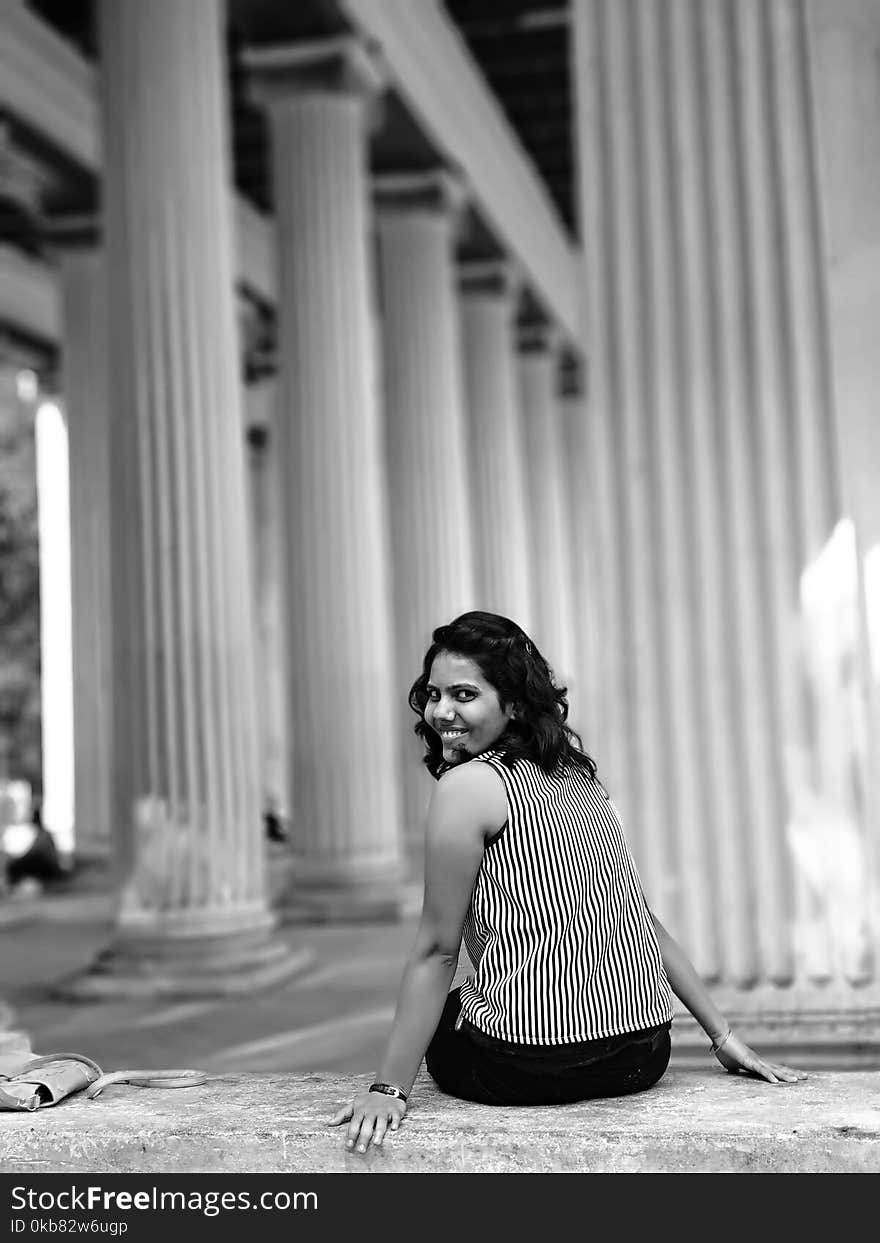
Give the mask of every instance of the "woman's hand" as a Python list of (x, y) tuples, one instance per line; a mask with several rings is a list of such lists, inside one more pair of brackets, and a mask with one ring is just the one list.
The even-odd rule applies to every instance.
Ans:
[(807, 1078), (806, 1073), (786, 1066), (765, 1061), (731, 1031), (717, 1048), (713, 1049), (714, 1055), (729, 1073), (743, 1071), (772, 1083), (787, 1082), (795, 1082)]
[(398, 1098), (375, 1092), (366, 1092), (357, 1097), (351, 1104), (342, 1108), (329, 1123), (333, 1127), (350, 1120), (345, 1147), (350, 1150), (356, 1147), (359, 1152), (365, 1153), (371, 1141), (375, 1146), (380, 1147), (388, 1130), (396, 1132), (406, 1112), (406, 1103)]

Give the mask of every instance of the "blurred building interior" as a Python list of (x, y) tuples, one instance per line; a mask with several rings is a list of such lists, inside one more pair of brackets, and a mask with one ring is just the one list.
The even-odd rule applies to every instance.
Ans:
[[(278, 921), (326, 923), (397, 918), (417, 908), (422, 817), (429, 790), (406, 696), (435, 626), (472, 607), (502, 612), (529, 630), (570, 692), (571, 718), (621, 811), (652, 908), (679, 937), (730, 1016), (761, 1023), (784, 1040), (876, 1048), (880, 1039), (880, 440), (877, 320), (880, 286), (880, 10), (868, 0), (232, 0), (0, 0), (0, 480), (28, 523), (27, 488), (39, 489), (40, 705), (42, 822), (71, 858), (108, 861), (120, 901), (113, 939), (79, 986), (81, 996), (190, 995), (272, 985), (301, 969), (303, 957), (277, 934)], [(25, 752), (4, 735), (1, 777), (27, 778)], [(287, 827), (269, 850), (264, 816)]]

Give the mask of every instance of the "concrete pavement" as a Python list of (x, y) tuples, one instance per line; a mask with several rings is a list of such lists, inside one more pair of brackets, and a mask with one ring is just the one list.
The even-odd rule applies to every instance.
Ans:
[(281, 987), (243, 997), (192, 1001), (117, 1000), (76, 1003), (56, 998), (52, 990), (89, 962), (110, 937), (110, 903), (94, 894), (89, 899), (47, 898), (28, 910), (6, 911), (0, 922), (0, 995), (16, 1009), (17, 1025), (27, 1031), (36, 1052), (46, 1053), (61, 1049), (84, 1052), (107, 1069), (185, 1065), (216, 1071), (326, 1070), (369, 1073), (377, 1065), (392, 1018), (401, 972), (415, 932), (415, 917), (396, 924), (300, 927), (286, 928), (283, 934), (293, 947), (309, 946), (312, 964)]

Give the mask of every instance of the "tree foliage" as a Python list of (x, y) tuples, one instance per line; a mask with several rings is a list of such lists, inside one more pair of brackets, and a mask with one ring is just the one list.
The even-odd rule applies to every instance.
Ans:
[(37, 791), (41, 784), (39, 552), (34, 426), (30, 411), (13, 403), (0, 404), (0, 765), (9, 777), (27, 779)]

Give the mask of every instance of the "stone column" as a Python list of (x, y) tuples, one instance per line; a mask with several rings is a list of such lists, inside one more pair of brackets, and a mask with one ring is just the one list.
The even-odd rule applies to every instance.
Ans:
[[(807, 7), (792, 0), (635, 1), (577, 0), (575, 17), (582, 211), (585, 229), (590, 404), (604, 483), (596, 492), (598, 528), (603, 531), (600, 577), (610, 780), (631, 827), (650, 900), (688, 948), (730, 1015), (760, 1036), (836, 1042), (828, 1016), (836, 1011), (865, 1035), (879, 999), (875, 829), (865, 798), (864, 671), (856, 635), (863, 630), (850, 503), (842, 504), (839, 446), (840, 377), (863, 371), (864, 343), (847, 359), (830, 336), (839, 259), (822, 226), (827, 188), (816, 145), (828, 109), (843, 115), (848, 105), (824, 100), (811, 79), (816, 55)], [(834, 70), (849, 84), (854, 56), (867, 83), (880, 25), (863, 4), (859, 22), (849, 13), (824, 45), (832, 60), (842, 24), (850, 50)], [(853, 123), (867, 146), (851, 166), (847, 207), (864, 197), (853, 170), (876, 165), (876, 106)], [(858, 453), (877, 472), (876, 438), (861, 435)], [(866, 334), (873, 294), (860, 307)], [(826, 149), (840, 158), (839, 132)], [(855, 265), (873, 252), (866, 240)]]
[(248, 486), (256, 620), (257, 695), (261, 745), (261, 806), (275, 810), (286, 819), (289, 815), (291, 794), (287, 776), (288, 741), (286, 737), (284, 640), (285, 618), (282, 606), (282, 480), (278, 449), (277, 407), (278, 391), (276, 377), (254, 380), (245, 390), (245, 400), (249, 459)]
[(234, 306), (221, 10), (216, 0), (187, 3), (110, 0), (101, 7), (105, 172), (103, 188), (111, 332), (111, 586), (114, 634), (114, 812), (122, 893), (115, 940), (75, 990), (79, 995), (238, 992), (276, 983), (297, 968), (300, 959), (274, 938), (267, 900), (259, 785), (242, 428)]
[(399, 755), (395, 688), (401, 680), (392, 650), (387, 499), (377, 381), (374, 293), (369, 248), (369, 218), (366, 154), (368, 111), (382, 84), (373, 61), (356, 41), (342, 40), (249, 52), (254, 97), (267, 107), (270, 119), (280, 272), (278, 352), (280, 367), (279, 444), (284, 480), (284, 563), (288, 676), (287, 698), (292, 757), (295, 887), (286, 906), (291, 917), (350, 918), (390, 915), (400, 910), (403, 874)]
[[(880, 286), (880, 113), (876, 73), (880, 48), (880, 12), (867, 0), (846, 0), (832, 7), (809, 1), (808, 14), (809, 85), (813, 102), (820, 201), (804, 195), (817, 171), (799, 145), (788, 142), (783, 150), (786, 173), (792, 185), (785, 225), (793, 257), (791, 299), (800, 312), (795, 322), (802, 347), (798, 381), (811, 411), (831, 397), (835, 420), (840, 522), (815, 565), (809, 592), (811, 636), (809, 664), (816, 703), (816, 741), (811, 758), (819, 767), (819, 783), (836, 813), (837, 832), (826, 834), (820, 865), (834, 876), (835, 901), (830, 915), (841, 966), (849, 979), (871, 986), (865, 997), (876, 998), (880, 979), (880, 488), (880, 427), (875, 411), (880, 372), (875, 325)], [(800, 74), (794, 79), (803, 93), (804, 39), (801, 13), (788, 2), (774, 12), (774, 39), (779, 50), (779, 108), (787, 128), (797, 130), (802, 96), (789, 87), (792, 61)], [(817, 224), (821, 224), (823, 270), (826, 298), (823, 344), (832, 356), (810, 354), (812, 320), (804, 317), (801, 300), (815, 276), (803, 259), (813, 260)], [(814, 440), (801, 491), (808, 495), (827, 474), (824, 439)]]
[(575, 650), (575, 688), (570, 700), (570, 723), (580, 733), (588, 753), (599, 741), (602, 718), (599, 701), (602, 659), (598, 638), (597, 618), (599, 605), (596, 572), (598, 537), (595, 518), (594, 498), (597, 460), (593, 422), (586, 390), (585, 365), (570, 355), (563, 361), (560, 380), (560, 402), (562, 429), (560, 480), (566, 499), (566, 518), (569, 530), (570, 571), (573, 598)]
[(555, 330), (550, 325), (531, 325), (521, 328), (518, 335), (518, 376), (520, 409), (526, 462), (527, 520), (533, 576), (535, 621), (532, 634), (560, 684), (572, 688), (576, 675), (570, 517), (568, 510), (562, 420), (558, 388), (559, 342)]
[(75, 853), (78, 861), (107, 858), (111, 851), (113, 762), (111, 709), (113, 645), (110, 600), (110, 501), (107, 276), (103, 249), (99, 247), (94, 221), (65, 222), (63, 237), (58, 237), (62, 316), (61, 388), (68, 435), (71, 550), (75, 828)]
[(386, 453), (391, 521), (392, 574), (397, 662), (395, 684), (404, 780), (404, 826), (409, 853), (421, 858), (425, 810), (432, 783), (422, 763), (423, 745), (413, 736), (414, 715), (407, 703), (408, 691), (418, 672), (433, 629), (474, 605), (472, 538), (459, 315), (453, 264), (457, 217), (462, 205), (462, 188), (446, 173), (385, 176), (373, 181), (378, 214)]
[(530, 537), (528, 527), (528, 494), (516, 372), (514, 324), (520, 277), (509, 263), (470, 263), (461, 267), (461, 316), (472, 504), (475, 535), (476, 589), (475, 607), (507, 615), (529, 633), (535, 621)]

